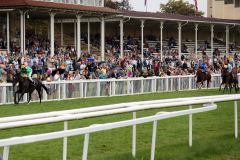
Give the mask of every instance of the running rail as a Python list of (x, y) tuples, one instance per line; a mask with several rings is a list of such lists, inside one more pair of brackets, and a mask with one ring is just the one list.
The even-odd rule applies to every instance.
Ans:
[[(122, 103), (118, 104), (108, 105), (93, 107), (77, 109), (61, 111), (58, 111), (43, 113), (34, 114), (17, 116), (0, 118), (0, 129), (6, 129), (2, 126), (3, 124), (1, 123), (6, 123), (18, 121), (33, 120), (47, 118), (54, 118), (66, 115), (70, 115), (84, 113), (85, 113), (108, 110), (113, 109), (128, 108), (133, 106), (136, 105), (148, 107), (152, 107), (159, 106), (159, 108), (170, 107), (174, 106), (176, 102), (181, 102), (185, 102), (189, 100), (189, 98), (178, 98), (174, 99), (168, 99), (160, 100), (144, 101), (138, 102)], [(191, 100), (198, 100), (194, 103), (197, 104), (198, 102), (203, 100), (205, 102), (199, 102), (200, 104), (203, 103), (219, 102), (223, 101), (227, 98), (228, 102), (230, 100), (236, 100), (240, 99), (240, 95), (237, 94), (233, 95), (222, 95), (212, 96), (196, 97), (192, 97)], [(39, 124), (50, 123), (52, 122), (50, 122), (46, 122), (42, 123)], [(183, 103), (181, 104), (184, 105)], [(178, 105), (177, 103), (176, 106)], [(30, 124), (33, 125), (35, 124)]]
[[(235, 127), (235, 138), (238, 138), (238, 123), (237, 106), (237, 102), (240, 98), (240, 95), (236, 94), (235, 95), (231, 95), (209, 96), (201, 97), (183, 98), (162, 100), (150, 101), (137, 102), (103, 106), (87, 108), (73, 110), (61, 111), (46, 113), (13, 117), (0, 118), (0, 128), (2, 129), (19, 127), (35, 125), (39, 124), (43, 124), (59, 122), (64, 122), (64, 130), (68, 130), (68, 121), (71, 120), (90, 118), (102, 116), (118, 114), (122, 113), (133, 112), (133, 119), (136, 119), (136, 111), (140, 111), (142, 110), (163, 108), (177, 106), (184, 106), (189, 105), (190, 110), (192, 107), (192, 105), (199, 104), (203, 104), (207, 105), (212, 104), (218, 102), (230, 101), (234, 101), (234, 109), (235, 121), (234, 119)], [(133, 125), (132, 146), (132, 154), (134, 158), (136, 154), (136, 125)], [(64, 137), (63, 150), (63, 160), (67, 160), (67, 137)], [(191, 131), (192, 115), (189, 115), (189, 137), (191, 137)], [(189, 140), (189, 146), (192, 146), (192, 142)]]
[[(82, 160), (87, 160), (87, 158), (89, 139), (90, 133), (92, 133), (109, 130), (122, 127), (133, 126), (150, 122), (154, 122), (154, 125), (152, 133), (153, 134), (152, 139), (151, 156), (151, 160), (154, 160), (155, 147), (156, 139), (156, 122), (160, 120), (172, 118), (186, 115), (190, 115), (205, 112), (211, 111), (217, 109), (217, 105), (213, 104), (208, 104), (207, 106), (199, 108), (179, 111), (169, 112), (162, 112), (155, 115), (146, 117), (123, 121), (103, 124), (92, 125), (88, 127), (81, 128), (62, 131), (49, 133), (34, 135), (25, 136), (21, 137), (17, 137), (0, 140), (0, 147), (4, 147), (3, 158), (3, 160), (8, 160), (10, 147), (15, 145), (32, 143), (37, 142), (44, 141), (61, 138), (65, 138), (73, 136), (81, 135), (85, 135), (83, 150)], [(189, 141), (192, 141), (192, 137), (193, 136), (189, 136)], [(190, 128), (193, 126), (189, 126)], [(190, 134), (192, 135), (192, 133), (188, 133)]]

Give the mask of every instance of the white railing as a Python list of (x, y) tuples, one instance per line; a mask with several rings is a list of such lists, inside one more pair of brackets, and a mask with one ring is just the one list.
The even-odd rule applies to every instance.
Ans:
[[(0, 140), (0, 146), (4, 146), (4, 154), (3, 156), (4, 160), (8, 160), (9, 151), (9, 147), (13, 145), (29, 143), (59, 138), (64, 138), (63, 149), (63, 160), (67, 160), (67, 137), (76, 135), (85, 134), (84, 146), (83, 153), (83, 160), (87, 159), (87, 155), (89, 138), (89, 134), (95, 132), (117, 128), (129, 126), (133, 126), (132, 149), (132, 154), (134, 158), (136, 154), (136, 125), (149, 122), (154, 122), (153, 129), (151, 156), (151, 159), (154, 159), (156, 136), (156, 131), (157, 121), (163, 119), (175, 117), (185, 115), (189, 115), (189, 146), (192, 146), (192, 114), (197, 113), (204, 112), (216, 109), (216, 105), (213, 103), (219, 102), (230, 101), (234, 101), (235, 129), (235, 138), (239, 137), (238, 136), (238, 125), (237, 104), (236, 100), (240, 100), (240, 95), (235, 94), (235, 95), (206, 96), (204, 97), (182, 98), (175, 99), (161, 100), (139, 102), (127, 103), (113, 105), (101, 106), (97, 107), (63, 111), (45, 113), (13, 117), (0, 118), (0, 123), (1, 129), (35, 125), (39, 124), (43, 124), (55, 122), (59, 122), (64, 121), (64, 131), (36, 135), (12, 138)], [(133, 120), (124, 121), (98, 125), (91, 125), (93, 126), (78, 129), (68, 130), (68, 120), (82, 119), (94, 117), (110, 115), (122, 113), (126, 113), (129, 112), (133, 112)], [(162, 112), (153, 116), (141, 118), (136, 119), (136, 111), (169, 107), (177, 106), (181, 106), (184, 105), (189, 105), (189, 110), (178, 111), (174, 112)], [(192, 105), (196, 104), (207, 104), (202, 108), (192, 109)]]
[[(48, 84), (51, 90), (51, 94), (47, 95), (44, 91), (43, 100), (46, 101), (51, 101), (71, 99), (84, 98), (96, 97), (117, 96), (129, 95), (150, 93), (159, 92), (184, 91), (182, 90), (192, 90), (196, 89), (195, 75), (189, 75), (187, 76), (177, 76), (159, 77), (137, 78), (121, 79), (91, 80), (69, 81), (47, 82), (44, 84)], [(13, 103), (13, 96), (8, 96), (13, 94), (12, 84), (0, 83), (0, 104), (9, 104)], [(220, 86), (221, 80), (221, 75), (212, 75), (212, 81), (210, 84), (210, 88), (216, 88)], [(32, 95), (32, 101), (38, 101), (38, 96), (36, 92)]]

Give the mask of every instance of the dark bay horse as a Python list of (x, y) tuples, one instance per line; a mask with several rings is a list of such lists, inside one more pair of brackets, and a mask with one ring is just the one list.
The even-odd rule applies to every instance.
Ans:
[(199, 68), (196, 73), (196, 76), (194, 77), (197, 77), (196, 83), (196, 87), (200, 89), (201, 89), (205, 81), (207, 81), (207, 89), (209, 86), (210, 81), (211, 83), (211, 74), (209, 73), (206, 74), (202, 72), (203, 71)]
[(238, 73), (236, 69), (233, 69), (232, 73), (228, 73), (226, 68), (222, 67), (221, 71), (222, 81), (219, 88), (219, 92), (221, 89), (222, 85), (224, 85), (223, 94), (224, 92), (224, 91), (229, 89), (231, 94), (231, 91), (233, 87), (235, 88), (235, 92), (237, 93), (239, 89), (238, 84), (238, 78), (237, 73)]
[[(42, 87), (49, 95), (49, 90), (40, 80), (33, 78), (35, 85), (29, 80), (26, 78), (21, 76), (20, 73), (17, 72), (13, 77), (13, 83), (14, 99), (14, 103), (16, 104), (20, 103), (19, 102), (23, 97), (25, 93), (28, 93), (28, 104), (31, 100), (31, 96), (34, 90), (36, 90), (37, 91), (39, 96), (40, 102), (41, 104), (42, 96)], [(15, 88), (17, 83), (19, 83), (17, 92), (16, 90), (15, 92)], [(17, 94), (18, 96), (18, 101), (17, 98)]]

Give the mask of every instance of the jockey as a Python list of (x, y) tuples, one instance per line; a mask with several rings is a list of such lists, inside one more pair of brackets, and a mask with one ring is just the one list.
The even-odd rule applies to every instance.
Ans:
[(28, 66), (27, 66), (26, 62), (25, 64), (22, 64), (20, 69), (20, 73), (21, 75), (26, 74), (28, 79), (33, 83), (34, 86), (35, 84), (35, 83), (32, 78), (31, 75), (32, 77), (32, 68)]
[(232, 73), (232, 69), (233, 69), (232, 65), (229, 63), (228, 63), (227, 67), (227, 71), (230, 75)]
[(232, 72), (233, 67), (232, 66), (229, 62), (228, 59), (225, 63), (224, 67), (227, 71), (230, 75)]
[(203, 62), (200, 67), (202, 72), (206, 75), (207, 71), (207, 66), (205, 62)]

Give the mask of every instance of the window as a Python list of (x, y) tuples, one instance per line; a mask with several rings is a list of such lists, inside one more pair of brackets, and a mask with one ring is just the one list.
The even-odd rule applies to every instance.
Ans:
[(240, 0), (235, 0), (235, 7), (240, 7)]
[(233, 0), (224, 0), (224, 3), (227, 4), (233, 4)]

